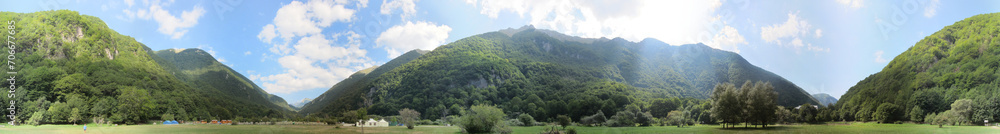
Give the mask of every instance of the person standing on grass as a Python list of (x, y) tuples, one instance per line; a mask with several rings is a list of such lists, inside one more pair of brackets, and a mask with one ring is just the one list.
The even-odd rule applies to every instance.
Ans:
[(83, 129), (86, 134), (86, 132), (87, 126), (85, 124), (83, 128)]

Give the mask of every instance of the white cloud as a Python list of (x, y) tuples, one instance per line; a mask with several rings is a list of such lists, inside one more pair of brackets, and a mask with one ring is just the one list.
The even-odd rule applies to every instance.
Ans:
[[(139, 9), (135, 10), (123, 9), (125, 16), (130, 21), (131, 19), (138, 18), (145, 20), (155, 20), (159, 25), (158, 31), (171, 37), (171, 39), (178, 39), (187, 33), (188, 29), (198, 24), (199, 19), (203, 16), (206, 11), (200, 6), (194, 6), (193, 10), (182, 11), (179, 17), (172, 14), (163, 7), (168, 6), (173, 2), (171, 0), (166, 2), (145, 2), (148, 7), (147, 9)], [(130, 1), (125, 1), (129, 6), (134, 5), (134, 2)]]
[(936, 9), (937, 9), (940, 2), (939, 0), (930, 0), (930, 1), (925, 8), (924, 12), (924, 16), (928, 18), (930, 18), (936, 15)]
[(246, 56), (250, 55), (253, 53), (251, 51), (247, 51), (243, 54)]
[(888, 61), (887, 59), (883, 58), (884, 51), (880, 50), (874, 53), (874, 56), (876, 56), (875, 61), (875, 62), (880, 63), (884, 63)]
[(393, 10), (400, 10), (402, 14), (401, 17), (405, 19), (409, 17), (411, 17), (416, 14), (416, 6), (415, 2), (419, 1), (417, 0), (383, 0), (383, 4), (381, 6), (380, 13), (388, 15), (388, 14), (392, 14)]
[(816, 29), (815, 32), (815, 34), (814, 34), (816, 38), (821, 38), (823, 36), (822, 33), (823, 32), (822, 29)]
[(274, 37), (282, 37), (284, 41), (288, 41), (297, 36), (304, 36), (310, 34), (319, 34), (323, 28), (330, 26), (334, 21), (349, 22), (356, 12), (355, 10), (346, 8), (341, 4), (336, 4), (332, 1), (314, 0), (304, 3), (297, 1), (293, 1), (289, 4), (284, 6), (278, 10), (273, 24), (269, 24), (264, 26), (262, 31), (258, 34), (258, 38), (265, 42), (270, 43)]
[(860, 8), (864, 6), (864, 1), (862, 0), (836, 0), (836, 2), (842, 4), (851, 8), (856, 9)]
[(448, 34), (452, 29), (446, 25), (437, 25), (425, 22), (420, 22), (414, 23), (410, 21), (405, 24), (394, 26), (388, 29), (384, 32), (380, 34), (376, 41), (377, 47), (383, 47), (389, 53), (388, 58), (394, 58), (402, 54), (403, 52), (415, 49), (431, 50), (444, 43), (448, 36)]
[(724, 27), (711, 25), (713, 21), (720, 21), (714, 18), (713, 13), (722, 5), (722, 1), (680, 1), (646, 0), (619, 1), (607, 0), (585, 1), (561, 0), (467, 0), (467, 2), (480, 9), (480, 13), (492, 18), (498, 18), (501, 12), (512, 12), (518, 15), (529, 19), (529, 23), (538, 28), (549, 29), (570, 35), (592, 38), (607, 37), (621, 37), (629, 40), (636, 41), (651, 37), (675, 45), (688, 44), (702, 42), (708, 42), (708, 40), (696, 40), (700, 32), (707, 32), (704, 36), (711, 37)]
[[(260, 41), (271, 44), (270, 53), (262, 53), (262, 62), (271, 57), (277, 57), (277, 62), (285, 70), (279, 74), (266, 75), (254, 74), (249, 76), (253, 80), (258, 80), (266, 91), (270, 93), (289, 93), (318, 88), (327, 88), (357, 71), (359, 66), (368, 67), (373, 66), (375, 62), (366, 56), (368, 51), (361, 48), (360, 36), (352, 31), (344, 31), (333, 33), (333, 36), (327, 36), (327, 29), (335, 22), (351, 22), (357, 10), (344, 8), (344, 4), (352, 4), (343, 0), (332, 1), (328, 0), (314, 0), (305, 2), (294, 1), (278, 9), (272, 24), (265, 25), (257, 36)], [(358, 7), (362, 8), (367, 5), (367, 1), (357, 1)], [(245, 55), (252, 54), (248, 50)]]
[(822, 29), (817, 29), (813, 30), (812, 26), (807, 21), (803, 20), (793, 13), (789, 13), (786, 21), (781, 24), (777, 24), (768, 26), (761, 27), (761, 39), (769, 43), (775, 43), (781, 46), (792, 46), (798, 53), (801, 48), (805, 47), (805, 50), (821, 52), (822, 51), (829, 51), (829, 48), (824, 48), (807, 43), (803, 41), (802, 37), (805, 37), (812, 32), (815, 38), (820, 38), (822, 35)]
[(739, 53), (738, 45), (746, 45), (747, 43), (742, 35), (740, 35), (736, 29), (730, 26), (725, 26), (722, 30), (715, 35), (714, 36), (711, 42), (706, 43), (706, 45), (716, 48), (722, 49), (723, 47), (731, 48), (734, 52)]
[(124, 0), (125, 3), (130, 7), (134, 5), (134, 0)]
[(782, 42), (778, 39), (781, 38), (796, 37), (800, 35), (803, 35), (809, 32), (812, 26), (806, 21), (798, 19), (797, 14), (788, 13), (788, 20), (781, 24), (762, 27), (761, 30), (761, 38), (765, 41), (771, 43), (777, 43), (781, 44)]

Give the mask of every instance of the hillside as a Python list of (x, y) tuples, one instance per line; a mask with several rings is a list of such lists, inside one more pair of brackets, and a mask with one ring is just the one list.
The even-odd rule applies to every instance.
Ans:
[[(266, 104), (267, 107), (278, 109), (283, 109), (289, 111), (295, 111), (283, 98), (266, 92), (240, 73), (219, 62), (206, 51), (194, 48), (196, 49), (170, 49), (157, 51), (154, 53), (166, 62), (161, 62), (161, 66), (173, 66), (167, 70), (176, 77), (190, 86), (200, 91), (215, 94), (222, 95), (221, 98), (238, 99), (241, 101), (250, 102), (254, 104)], [(165, 64), (167, 62), (172, 64)]]
[(842, 108), (840, 113), (848, 120), (871, 120), (880, 105), (895, 106), (899, 107), (891, 110), (891, 120), (907, 120), (912, 119), (907, 115), (921, 116), (932, 113), (938, 113), (950, 109), (952, 103), (959, 99), (971, 99), (975, 104), (973, 108), (975, 115), (969, 119), (976, 121), (1000, 119), (1000, 87), (1000, 71), (996, 71), (1000, 65), (1000, 36), (1000, 13), (993, 13), (973, 16), (957, 22), (938, 31), (924, 38), (889, 62), (880, 72), (871, 75), (860, 81), (841, 97), (837, 105)]
[[(168, 114), (179, 120), (203, 120), (213, 118), (231, 119), (237, 117), (259, 117), (263, 116), (280, 117), (284, 115), (279, 109), (268, 108), (249, 102), (216, 97), (220, 95), (192, 87), (173, 75), (170, 68), (160, 64), (172, 64), (164, 61), (149, 48), (131, 37), (122, 35), (112, 30), (99, 18), (80, 14), (74, 11), (59, 10), (27, 13), (0, 12), (0, 19), (16, 21), (16, 39), (11, 41), (17, 46), (12, 50), (8, 47), (1, 48), (6, 52), (11, 51), (17, 52), (14, 59), (9, 61), (15, 63), (13, 71), (18, 71), (16, 75), (4, 77), (16, 77), (18, 89), (15, 96), (18, 123), (38, 124), (55, 123), (71, 123), (83, 120), (97, 119), (118, 123), (136, 124), (161, 119), (162, 115)], [(11, 101), (6, 97), (0, 97), (5, 102)], [(2, 107), (8, 107), (9, 103), (2, 103)], [(7, 96), (9, 92), (2, 92), (2, 96)], [(7, 118), (1, 120), (7, 122)]]
[(361, 70), (353, 74), (349, 77), (336, 84), (325, 92), (319, 96), (305, 104), (301, 107), (299, 113), (306, 115), (316, 112), (344, 111), (357, 108), (358, 104), (344, 104), (344, 102), (352, 102), (360, 97), (359, 93), (364, 92), (374, 79), (391, 70), (392, 70), (421, 56), (430, 51), (420, 50), (412, 50), (382, 65)]
[(825, 93), (821, 93), (817, 94), (814, 94), (812, 95), (821, 105), (826, 106), (831, 106), (828, 104), (835, 104), (837, 101), (837, 99), (830, 95)]
[[(605, 38), (593, 39), (574, 37), (526, 26), (518, 29), (509, 29), (467, 37), (440, 47), (418, 58), (380, 75), (370, 84), (360, 86), (365, 92), (343, 93), (356, 98), (329, 103), (327, 107), (339, 107), (325, 113), (357, 109), (359, 104), (369, 105), (368, 113), (390, 115), (402, 108), (411, 108), (423, 113), (424, 118), (435, 119), (443, 116), (457, 114), (456, 108), (477, 104), (493, 104), (501, 106), (509, 113), (529, 113), (537, 119), (547, 119), (559, 114), (568, 114), (575, 120), (584, 115), (591, 115), (600, 110), (605, 112), (618, 111), (629, 104), (647, 105), (646, 101), (659, 98), (685, 97), (707, 99), (715, 84), (725, 82), (740, 84), (749, 80), (771, 82), (779, 93), (779, 105), (792, 106), (808, 103), (819, 104), (810, 95), (790, 82), (770, 72), (750, 64), (738, 54), (711, 48), (702, 44), (672, 46), (654, 39), (647, 39), (640, 42), (630, 42), (620, 38), (610, 39)], [(360, 103), (365, 99), (370, 99), (371, 103)]]

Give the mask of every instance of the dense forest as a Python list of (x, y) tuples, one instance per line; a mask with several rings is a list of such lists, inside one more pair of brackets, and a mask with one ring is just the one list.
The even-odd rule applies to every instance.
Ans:
[(1000, 32), (1000, 13), (992, 13), (973, 16), (950, 25), (921, 40), (904, 52), (897, 56), (881, 71), (869, 76), (852, 87), (841, 98), (837, 104), (840, 109), (837, 115), (840, 120), (857, 121), (901, 121), (932, 122), (931, 115), (946, 115), (956, 117), (951, 119), (956, 123), (972, 123), (981, 124), (983, 120), (995, 121), (1000, 118), (1000, 84), (998, 67), (1000, 63)]
[[(358, 100), (362, 99), (359, 92), (364, 92), (363, 88), (371, 83), (374, 79), (391, 70), (421, 56), (430, 51), (420, 50), (413, 50), (399, 56), (380, 66), (372, 67), (358, 71), (347, 78), (339, 82), (322, 94), (303, 106), (298, 112), (307, 115), (315, 112), (324, 111), (343, 111), (355, 109), (362, 103), (352, 104), (340, 104), (334, 105), (335, 103), (348, 102), (354, 102), (350, 100)], [(324, 119), (330, 116), (323, 116)]]
[(223, 98), (236, 101), (229, 102), (254, 102), (246, 105), (263, 105), (267, 108), (260, 108), (260, 110), (283, 109), (274, 112), (287, 113), (295, 111), (283, 98), (268, 93), (241, 74), (227, 66), (219, 62), (208, 53), (200, 49), (195, 48), (191, 49), (171, 49), (156, 51), (155, 54), (161, 58), (156, 60), (167, 70), (180, 80), (186, 82), (190, 86), (206, 94), (217, 95), (213, 98)]
[[(437, 48), (410, 61), (388, 68), (386, 72), (372, 73), (360, 72), (333, 87), (325, 96), (332, 92), (339, 92), (342, 97), (334, 102), (317, 101), (329, 97), (321, 97), (307, 105), (299, 112), (316, 117), (343, 117), (342, 121), (354, 120), (351, 115), (361, 112), (377, 115), (393, 115), (401, 109), (408, 108), (421, 112), (422, 119), (442, 119), (460, 113), (463, 108), (478, 104), (495, 105), (510, 115), (526, 114), (543, 121), (555, 121), (558, 115), (564, 115), (576, 121), (600, 112), (609, 117), (632, 106), (636, 113), (648, 112), (655, 117), (664, 117), (676, 109), (687, 107), (693, 110), (692, 117), (703, 116), (706, 121), (715, 122), (708, 118), (708, 99), (715, 84), (727, 82), (761, 81), (773, 83), (778, 99), (777, 104), (790, 107), (805, 104), (820, 104), (805, 91), (779, 76), (750, 64), (736, 53), (714, 49), (702, 44), (674, 46), (652, 39), (647, 39), (640, 42), (630, 42), (620, 38), (610, 39), (605, 38), (595, 39), (574, 37), (526, 26), (518, 29), (509, 29), (468, 37)], [(364, 107), (364, 111), (354, 110)], [(383, 69), (384, 65), (375, 69)]]
[[(16, 58), (8, 62), (17, 63), (13, 70), (19, 73), (8, 77), (17, 77), (18, 88), (14, 98), (18, 123), (38, 124), (51, 123), (55, 124), (88, 122), (101, 123), (119, 123), (136, 124), (168, 117), (184, 120), (230, 119), (240, 117), (270, 118), (289, 116), (290, 112), (249, 102), (239, 97), (231, 98), (216, 97), (221, 93), (202, 90), (191, 86), (172, 74), (178, 68), (171, 66), (164, 66), (172, 63), (159, 57), (149, 48), (130, 37), (122, 35), (112, 30), (99, 18), (80, 14), (74, 11), (60, 10), (31, 13), (21, 13), (5, 12), (0, 13), (0, 19), (16, 21), (16, 48), (3, 47), (3, 51), (16, 51)], [(8, 107), (10, 103), (2, 103), (2, 107)], [(12, 101), (3, 96), (3, 102)], [(4, 92), (0, 95), (7, 96), (9, 92)], [(1, 120), (7, 122), (7, 118)]]

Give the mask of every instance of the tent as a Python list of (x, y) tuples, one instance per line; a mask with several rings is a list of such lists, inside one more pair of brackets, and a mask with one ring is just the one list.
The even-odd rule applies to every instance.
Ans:
[(164, 121), (163, 124), (166, 125), (177, 125), (178, 123), (178, 122), (174, 120), (170, 120), (168, 121)]

